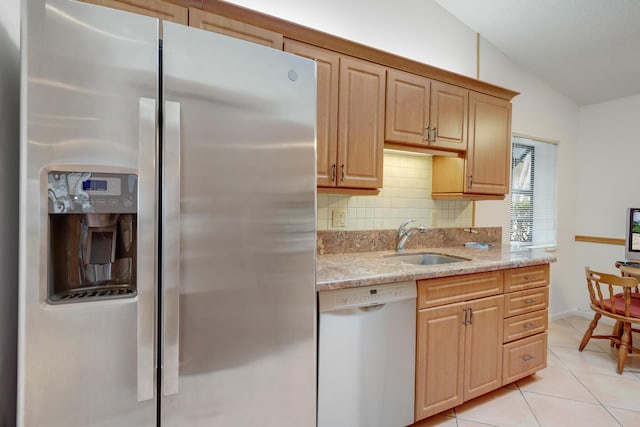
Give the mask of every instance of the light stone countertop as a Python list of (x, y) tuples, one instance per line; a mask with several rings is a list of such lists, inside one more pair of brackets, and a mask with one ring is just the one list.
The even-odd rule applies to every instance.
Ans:
[(395, 251), (362, 252), (326, 255), (318, 255), (316, 262), (316, 290), (321, 291), (422, 279), (451, 276), (551, 263), (557, 261), (554, 253), (539, 249), (528, 249), (512, 251), (510, 247), (472, 248), (457, 246), (453, 247), (425, 248), (405, 250), (404, 255), (417, 254), (426, 252), (457, 256), (470, 259), (466, 261), (436, 265), (418, 265), (403, 263)]

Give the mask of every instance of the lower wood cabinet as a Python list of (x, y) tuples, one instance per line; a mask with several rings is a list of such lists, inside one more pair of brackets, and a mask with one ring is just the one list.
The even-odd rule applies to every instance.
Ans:
[(534, 266), (440, 278), (418, 280), (415, 402), (415, 421), (420, 420), (446, 410), (538, 371), (546, 366), (548, 285), (549, 265)]

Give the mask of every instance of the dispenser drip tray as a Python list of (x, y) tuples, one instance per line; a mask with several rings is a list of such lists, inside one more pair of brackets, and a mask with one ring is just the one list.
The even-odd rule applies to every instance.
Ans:
[(136, 289), (134, 285), (126, 284), (112, 284), (114, 285), (97, 286), (93, 286), (77, 288), (61, 292), (50, 296), (49, 302), (53, 304), (60, 303), (76, 302), (81, 300), (85, 301), (90, 300), (102, 300), (109, 299), (130, 298), (137, 295)]

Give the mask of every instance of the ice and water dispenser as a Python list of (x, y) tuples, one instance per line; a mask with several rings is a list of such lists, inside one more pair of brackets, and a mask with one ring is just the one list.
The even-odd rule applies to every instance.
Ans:
[(48, 173), (49, 261), (49, 270), (48, 302), (54, 304), (131, 297), (136, 296), (137, 176), (133, 174), (52, 171)]

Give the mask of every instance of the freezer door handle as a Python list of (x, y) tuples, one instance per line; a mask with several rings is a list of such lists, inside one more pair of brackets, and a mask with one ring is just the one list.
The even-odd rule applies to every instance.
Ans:
[(180, 103), (176, 102), (166, 101), (164, 106), (165, 126), (164, 130), (163, 175), (163, 217), (162, 228), (163, 232), (162, 249), (162, 287), (163, 361), (162, 378), (163, 394), (167, 396), (178, 392), (179, 364), (179, 333), (180, 271), (180, 232), (181, 222), (180, 199), (180, 144), (181, 140), (180, 129)]
[(157, 202), (156, 147), (156, 100), (147, 98), (139, 98), (138, 157), (138, 218), (137, 291), (138, 295), (137, 306), (137, 397), (139, 402), (154, 398), (156, 382), (156, 365), (155, 298), (157, 286), (156, 247), (156, 220), (155, 215)]

